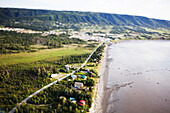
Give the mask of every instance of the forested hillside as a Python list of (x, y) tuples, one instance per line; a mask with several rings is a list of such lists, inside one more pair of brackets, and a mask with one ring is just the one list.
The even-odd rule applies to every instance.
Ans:
[(87, 12), (67, 11), (63, 11), (43, 10), (23, 9), (9, 8), (0, 8), (0, 24), (3, 25), (13, 27), (20, 27), (37, 30), (46, 30), (53, 29), (58, 27), (58, 23), (55, 22), (57, 22), (73, 24), (82, 22), (83, 23), (93, 24), (104, 25), (109, 25), (128, 26), (126, 25), (133, 26), (140, 26), (154, 28), (160, 28), (158, 27), (166, 28), (170, 29), (170, 21), (164, 20), (153, 19), (145, 17), (139, 16), (122, 15), (118, 14), (98, 13)]
[[(37, 49), (43, 50), (41, 49), (45, 49), (60, 48), (64, 46), (62, 45), (75, 44), (84, 44), (87, 42), (85, 41), (80, 39), (74, 38), (69, 38), (69, 35), (63, 34), (57, 36), (55, 35), (42, 36), (39, 34), (33, 34), (19, 33), (12, 31), (13, 32), (4, 31), (0, 31), (0, 54), (3, 53), (18, 53), (27, 51), (28, 52), (34, 52), (38, 51), (34, 48), (36, 47), (31, 47), (31, 45), (39, 44), (43, 46), (42, 47)], [(46, 46), (48, 47), (45, 47)]]

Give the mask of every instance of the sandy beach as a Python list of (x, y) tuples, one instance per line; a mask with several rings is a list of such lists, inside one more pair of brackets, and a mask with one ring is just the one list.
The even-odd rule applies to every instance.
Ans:
[(96, 83), (95, 92), (96, 93), (93, 99), (93, 103), (91, 108), (90, 109), (90, 113), (103, 113), (103, 108), (105, 111), (106, 107), (102, 106), (106, 104), (103, 104), (103, 102), (106, 103), (106, 99), (105, 101), (104, 97), (106, 89), (105, 88), (107, 80), (108, 70), (107, 72), (108, 68), (108, 45), (107, 45), (104, 50), (103, 57), (99, 71), (99, 75), (100, 77), (97, 84)]

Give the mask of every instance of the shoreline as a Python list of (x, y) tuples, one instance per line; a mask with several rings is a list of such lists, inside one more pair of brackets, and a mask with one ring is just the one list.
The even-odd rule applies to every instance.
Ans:
[(94, 91), (95, 95), (94, 94), (92, 106), (89, 111), (89, 113), (104, 113), (104, 110), (105, 112), (107, 106), (102, 106), (107, 104), (104, 104), (107, 102), (105, 98), (104, 100), (105, 93), (106, 91), (106, 87), (108, 75), (108, 67), (109, 69), (108, 64), (108, 45), (106, 45), (106, 46), (103, 53), (103, 57), (101, 61), (101, 64), (99, 68), (99, 74), (100, 78), (99, 78)]
[[(107, 103), (103, 102), (103, 113), (135, 113), (139, 112), (152, 113), (159, 112), (170, 113), (170, 108), (169, 104), (170, 97), (168, 92), (170, 91), (168, 87), (169, 85), (168, 78), (169, 80), (169, 67), (170, 63), (168, 62), (169, 58), (167, 52), (170, 47), (168, 41), (151, 40), (145, 41), (131, 41), (131, 40), (124, 42), (120, 43), (111, 49), (112, 52), (108, 55), (115, 60), (108, 67), (112, 67), (109, 71), (109, 77), (106, 92), (103, 100), (106, 99)], [(111, 84), (109, 88), (109, 80)]]

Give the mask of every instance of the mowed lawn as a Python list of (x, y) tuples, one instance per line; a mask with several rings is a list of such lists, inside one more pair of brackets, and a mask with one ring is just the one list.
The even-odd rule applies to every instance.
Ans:
[(29, 63), (38, 61), (48, 59), (55, 58), (61, 56), (66, 56), (75, 54), (79, 54), (88, 53), (92, 52), (92, 50), (90, 50), (82, 48), (58, 48), (56, 49), (50, 49), (42, 50), (37, 52), (31, 53), (27, 53), (11, 54), (1, 54), (0, 57), (0, 65), (8, 65), (22, 63)]

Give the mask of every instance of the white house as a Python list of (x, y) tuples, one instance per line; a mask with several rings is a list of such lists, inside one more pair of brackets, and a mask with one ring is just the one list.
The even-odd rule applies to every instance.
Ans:
[(53, 74), (52, 73), (51, 78), (54, 78), (58, 77), (58, 74)]
[(69, 71), (69, 69), (71, 66), (67, 64), (66, 66), (65, 64), (65, 69)]

